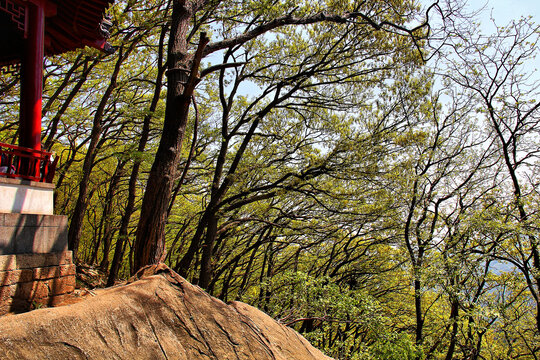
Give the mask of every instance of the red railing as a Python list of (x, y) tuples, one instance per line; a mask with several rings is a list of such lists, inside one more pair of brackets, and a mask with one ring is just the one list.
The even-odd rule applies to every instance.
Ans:
[(23, 147), (2, 143), (0, 143), (0, 154), (1, 158), (0, 169), (0, 177), (19, 178), (33, 181), (51, 183), (53, 179), (57, 162), (58, 162), (58, 157), (53, 158), (53, 154), (49, 152), (35, 150)]

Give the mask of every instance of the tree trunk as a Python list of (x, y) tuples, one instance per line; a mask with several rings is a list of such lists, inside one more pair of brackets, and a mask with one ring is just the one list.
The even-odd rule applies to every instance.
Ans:
[[(164, 124), (159, 146), (148, 179), (143, 199), (136, 237), (133, 273), (145, 265), (159, 262), (165, 254), (165, 225), (167, 221), (167, 213), (169, 201), (176, 176), (178, 161), (188, 119), (189, 107), (195, 84), (193, 70), (198, 69), (202, 52), (194, 58), (192, 66), (189, 70), (188, 63), (190, 59), (187, 53), (187, 40), (188, 31), (191, 25), (190, 19), (196, 9), (197, 4), (193, 1), (174, 1), (172, 16), (171, 31), (168, 46), (168, 88)], [(203, 34), (197, 52), (207, 44), (208, 40)]]
[[(126, 241), (128, 237), (128, 232), (130, 220), (132, 215), (135, 210), (135, 202), (137, 186), (137, 181), (141, 163), (141, 159), (137, 158), (134, 163), (130, 176), (128, 188), (128, 198), (125, 210), (121, 220), (120, 228), (115, 247), (113, 258), (111, 265), (107, 282), (107, 286), (113, 286), (118, 276), (124, 254)], [(163, 63), (164, 40), (168, 30), (168, 26), (163, 26), (161, 31), (159, 44), (158, 61), (158, 67), (156, 79), (156, 84), (149, 109), (149, 113), (145, 116), (137, 150), (140, 154), (144, 151), (149, 138), (151, 121), (158, 104), (163, 84), (163, 76), (165, 72), (165, 67)]]
[(111, 180), (107, 194), (105, 208), (102, 216), (105, 220), (102, 243), (103, 241), (103, 255), (102, 260), (100, 263), (100, 270), (106, 271), (109, 266), (109, 253), (115, 230), (114, 230), (112, 217), (113, 211), (113, 201), (116, 195), (121, 177), (124, 177), (124, 167), (126, 164), (126, 160), (119, 160), (116, 170)]
[(212, 268), (212, 258), (213, 252), (217, 231), (218, 220), (216, 214), (213, 214), (209, 219), (207, 226), (206, 236), (202, 251), (201, 262), (201, 266), (199, 280), (199, 286), (204, 289), (207, 289), (211, 279), (213, 269)]
[(90, 143), (86, 153), (83, 165), (83, 173), (82, 178), (79, 184), (79, 193), (73, 213), (68, 234), (68, 241), (69, 247), (73, 252), (74, 261), (78, 261), (78, 250), (80, 239), (80, 233), (88, 202), (87, 196), (88, 184), (90, 179), (90, 175), (93, 167), (98, 143), (102, 130), (102, 121), (106, 103), (109, 99), (116, 84), (116, 80), (119, 72), (122, 61), (122, 56), (120, 55), (106, 91), (102, 98), (95, 115), (92, 128)]
[(183, 277), (187, 278), (188, 272), (191, 265), (199, 248), (199, 245), (205, 230), (208, 220), (211, 215), (209, 206), (206, 210), (202, 216), (198, 223), (196, 231), (186, 252), (182, 258), (178, 261), (175, 267), (175, 271), (179, 273)]
[[(237, 301), (241, 301), (243, 293), (245, 292), (246, 286), (250, 276), (251, 276), (252, 272), (252, 266), (259, 247), (262, 243), (259, 238), (256, 244), (252, 251), (247, 265), (244, 271), (243, 278), (236, 296), (235, 300)], [(261, 239), (264, 234), (264, 230), (262, 234), (261, 235)]]
[(416, 337), (416, 345), (422, 345), (423, 341), (423, 319), (422, 308), (421, 287), (421, 283), (419, 279), (414, 279), (414, 299), (415, 303), (416, 325), (415, 333)]
[[(60, 85), (56, 87), (55, 91), (47, 101), (47, 102), (43, 107), (42, 112), (42, 116), (45, 117), (49, 111), (52, 105), (58, 98), (61, 93), (67, 88), (70, 83), (71, 78), (75, 72), (81, 65), (85, 64), (85, 69), (89, 59), (87, 56), (84, 60), (82, 55), (84, 54), (80, 53), (71, 65), (69, 69), (64, 75), (64, 77)], [(48, 129), (41, 135), (44, 137), (50, 128), (46, 128)], [(97, 63), (99, 59), (95, 59), (94, 62)]]
[(78, 93), (82, 86), (86, 81), (90, 73), (94, 67), (98, 64), (99, 60), (96, 59), (86, 66), (79, 79), (69, 93), (67, 97), (63, 102), (62, 105), (49, 124), (48, 134), (44, 143), (44, 148), (48, 151), (50, 151), (53, 144), (58, 129), (58, 125), (61, 118), (67, 110), (71, 104), (73, 100)]
[(452, 324), (450, 343), (448, 349), (445, 360), (452, 360), (454, 354), (457, 338), (458, 326), (459, 304), (457, 298), (453, 298), (451, 301), (451, 307), (450, 320)]

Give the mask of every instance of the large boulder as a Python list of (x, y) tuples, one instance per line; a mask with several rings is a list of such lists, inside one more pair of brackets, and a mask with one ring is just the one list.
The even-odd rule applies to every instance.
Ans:
[(201, 360), (208, 359), (233, 360), (237, 359), (256, 360), (330, 359), (309, 344), (303, 337), (293, 330), (278, 323), (262, 312), (244, 303), (234, 302), (228, 305), (210, 296), (196, 286), (192, 285), (163, 265), (149, 268), (139, 274), (139, 278), (129, 284), (104, 290), (95, 296), (71, 305), (37, 310), (27, 313), (0, 317), (0, 353), (3, 359), (177, 359)]

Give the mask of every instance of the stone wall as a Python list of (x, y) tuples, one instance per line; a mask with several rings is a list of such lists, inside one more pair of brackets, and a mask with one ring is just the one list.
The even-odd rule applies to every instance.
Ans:
[(0, 255), (0, 315), (10, 312), (20, 312), (43, 306), (54, 306), (64, 301), (66, 295), (74, 292), (76, 280), (76, 270), (72, 260), (72, 254), (70, 250), (62, 253), (34, 254)]

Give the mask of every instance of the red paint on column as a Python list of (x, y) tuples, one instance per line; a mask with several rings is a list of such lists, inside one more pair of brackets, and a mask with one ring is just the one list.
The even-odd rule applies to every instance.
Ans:
[(25, 47), (21, 70), (21, 93), (20, 126), (19, 145), (36, 150), (41, 150), (41, 126), (42, 104), (44, 50), (45, 2), (38, 1), (34, 2), (27, 2), (27, 17), (28, 35), (25, 41)]

